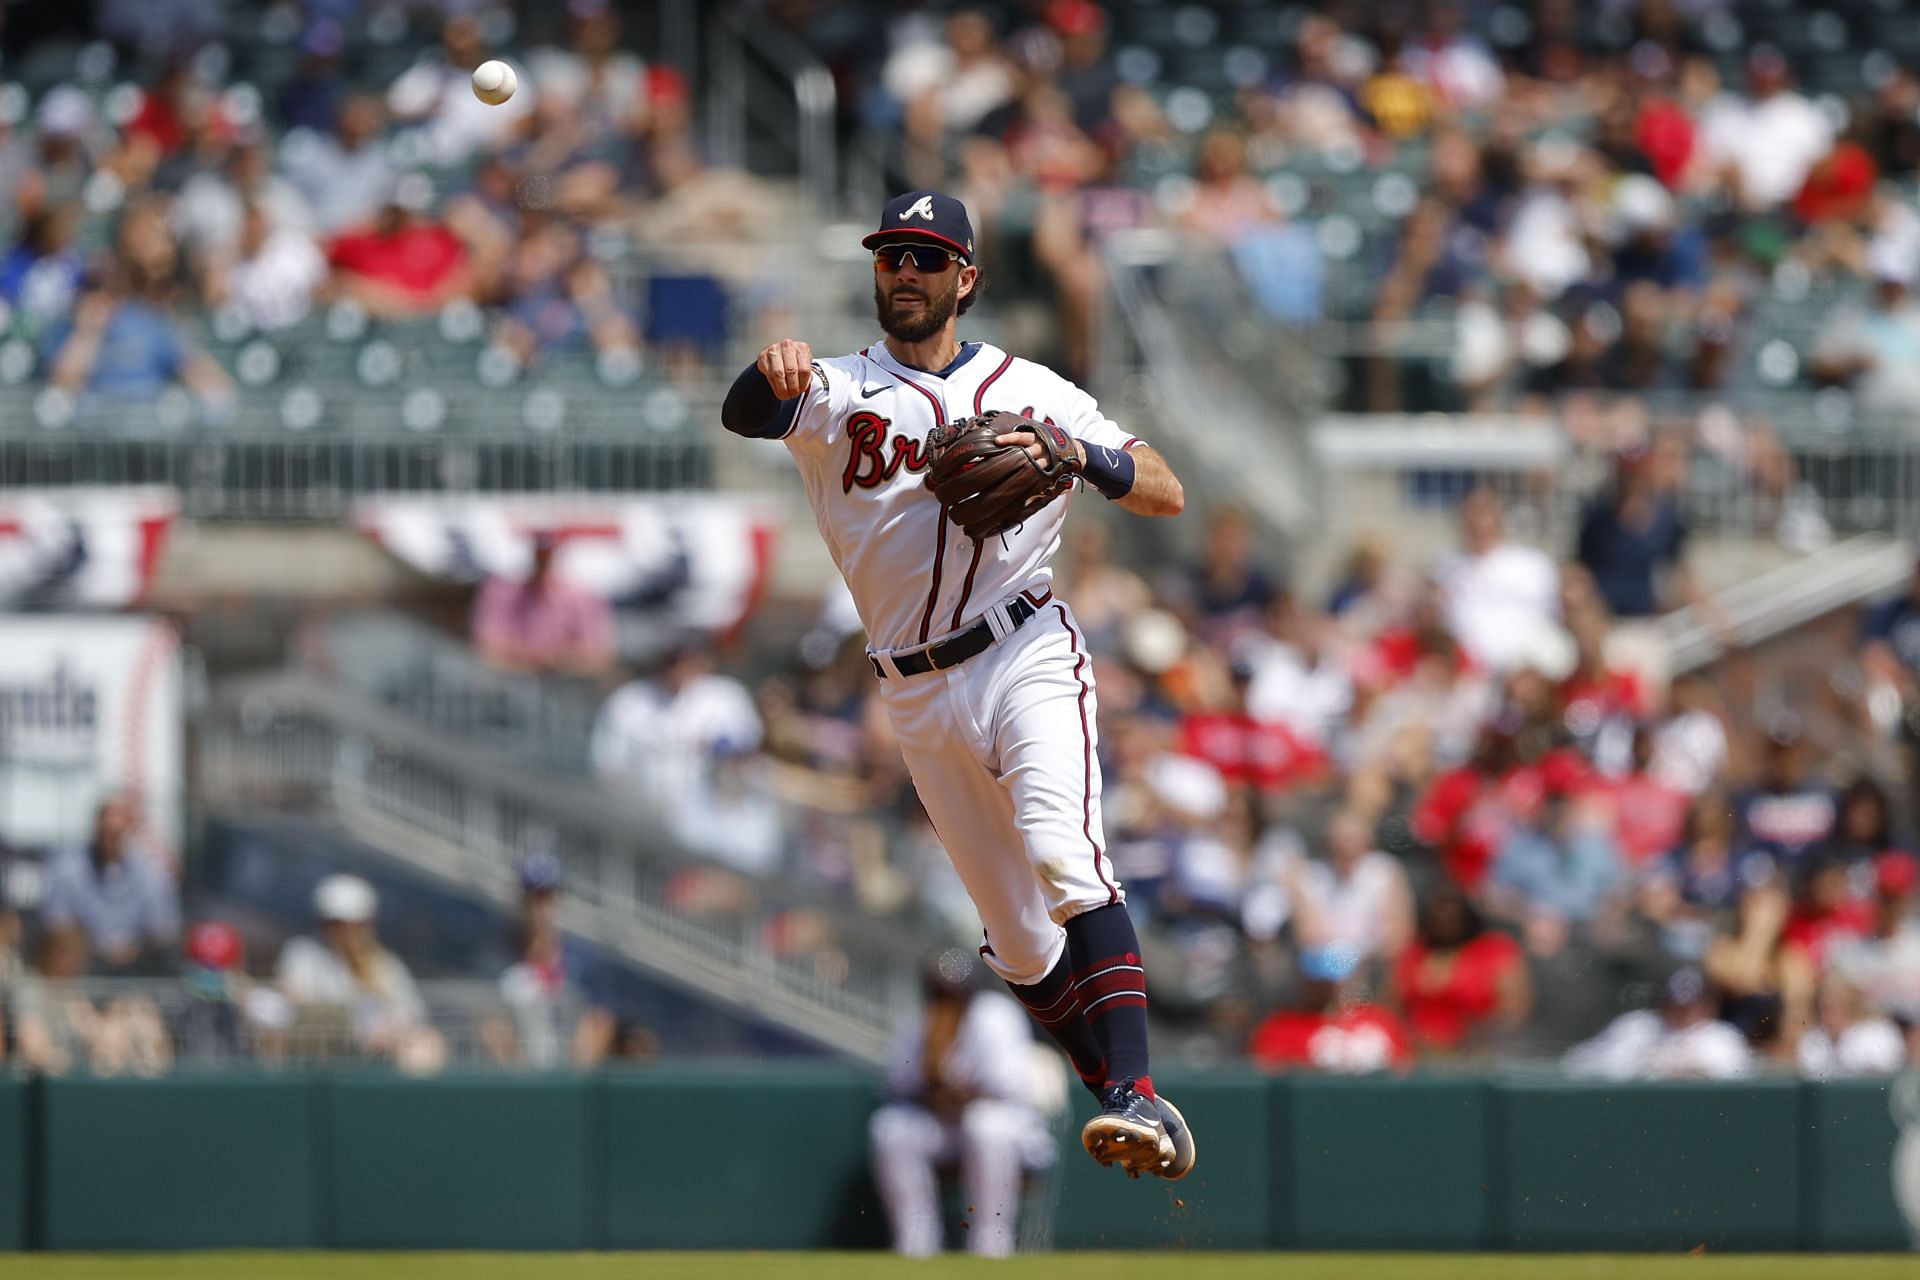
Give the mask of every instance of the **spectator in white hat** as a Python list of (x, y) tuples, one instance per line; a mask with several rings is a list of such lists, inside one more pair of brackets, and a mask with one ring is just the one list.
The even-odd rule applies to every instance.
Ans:
[(277, 978), (282, 991), (296, 1007), (296, 1038), (300, 1014), (321, 1022), (329, 1014), (346, 1016), (353, 1051), (368, 1057), (389, 1059), (413, 1074), (430, 1074), (445, 1064), (446, 1046), (439, 1034), (426, 1024), (426, 1007), (405, 963), (379, 943), (374, 928), (378, 897), (370, 884), (357, 876), (336, 873), (323, 879), (314, 891), (313, 906), (320, 925), (319, 938), (296, 938), (288, 943), (280, 956)]

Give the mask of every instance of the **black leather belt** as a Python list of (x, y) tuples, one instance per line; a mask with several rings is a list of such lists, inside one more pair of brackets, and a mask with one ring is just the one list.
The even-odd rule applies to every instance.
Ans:
[[(984, 618), (971, 628), (953, 637), (919, 650), (892, 656), (892, 664), (901, 676), (911, 676), (954, 667), (984, 651), (994, 642), (993, 630)], [(1004, 609), (1012, 628), (1017, 629), (1038, 612), (1038, 608), (1023, 596), (1016, 596)], [(878, 677), (885, 679), (891, 674), (879, 657), (870, 654), (869, 659)]]

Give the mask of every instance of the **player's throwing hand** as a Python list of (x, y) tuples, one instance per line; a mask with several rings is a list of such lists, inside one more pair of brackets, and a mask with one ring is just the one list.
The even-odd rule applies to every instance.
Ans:
[(783, 339), (765, 348), (755, 362), (778, 399), (785, 400), (794, 398), (805, 392), (810, 384), (812, 371), (812, 356), (810, 346), (804, 342)]

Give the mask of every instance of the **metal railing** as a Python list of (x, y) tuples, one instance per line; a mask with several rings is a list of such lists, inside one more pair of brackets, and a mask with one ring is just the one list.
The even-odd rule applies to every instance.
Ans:
[(796, 178), (818, 212), (832, 210), (838, 203), (838, 154), (835, 133), (836, 92), (832, 75), (795, 36), (744, 6), (728, 4), (716, 8), (708, 28), (708, 79), (706, 108), (709, 142), (715, 161), (765, 174), (776, 173)]
[(326, 619), (316, 636), (318, 644), (301, 646), (302, 659), (376, 704), (473, 747), (507, 754), (540, 768), (582, 776), (588, 772), (592, 732), (598, 708), (596, 693), (584, 683), (563, 677), (501, 672), (485, 663), (472, 648), (426, 624), (395, 612), (352, 614)]
[(651, 439), (636, 433), (593, 435), (336, 435), (201, 430), (148, 439), (74, 431), (31, 433), (0, 431), (0, 488), (163, 485), (179, 491), (182, 512), (190, 517), (311, 520), (340, 518), (358, 500), (386, 495), (699, 490), (711, 486), (712, 459), (704, 443), (692, 438)]
[(1188, 488), (1245, 506), (1278, 529), (1300, 530), (1311, 516), (1311, 484), (1304, 470), (1302, 440), (1308, 406), (1317, 403), (1310, 367), (1295, 360), (1292, 346), (1260, 326), (1228, 261), (1168, 233), (1145, 231), (1113, 236), (1104, 259), (1112, 304), (1101, 328), (1096, 381), (1111, 413), (1136, 415), (1141, 430), (1177, 462)]
[(881, 1054), (893, 1015), (906, 1006), (922, 941), (909, 930), (862, 917), (820, 886), (784, 872), (753, 876), (679, 851), (661, 830), (661, 818), (586, 780), (531, 773), (519, 761), (461, 743), (310, 676), (285, 674), (237, 682), (214, 695), (198, 733), (202, 796), (212, 809), (308, 810), (327, 814), (367, 842), (507, 903), (513, 896), (513, 866), (530, 849), (551, 850), (565, 866), (579, 931), (654, 971), (740, 1009), (862, 1057)]
[(1675, 674), (1703, 667), (1734, 647), (1749, 648), (1845, 606), (1868, 600), (1894, 589), (1912, 575), (1915, 557), (1909, 545), (1876, 535), (1861, 535), (1727, 588), (1715, 596), (1722, 621), (1716, 627), (1691, 604), (1662, 618), (1660, 624), (1672, 670)]
[[(1612, 463), (1603, 447), (1579, 444), (1565, 421), (1552, 415), (1478, 414), (1426, 415), (1327, 415), (1312, 428), (1312, 455), (1322, 476), (1321, 498), (1330, 508), (1361, 509), (1372, 519), (1448, 509), (1469, 487), (1485, 484), (1528, 513), (1540, 532), (1570, 536), (1583, 503), (1608, 482)], [(1776, 442), (1756, 450), (1752, 440), (1733, 439), (1730, 448), (1708, 448), (1707, 431), (1689, 441), (1690, 457), (1678, 496), (1694, 530), (1733, 536), (1776, 539), (1798, 550), (1815, 550), (1833, 535), (1920, 532), (1920, 437), (1899, 434), (1880, 421), (1843, 434), (1800, 420), (1777, 423)], [(1355, 486), (1370, 484), (1363, 502), (1354, 497)]]
[(1315, 423), (1308, 434), (1308, 452), (1316, 479), (1317, 535), (1324, 545), (1399, 530), (1402, 541), (1423, 541), (1427, 524), (1436, 519), (1451, 521), (1456, 503), (1472, 487), (1487, 487), (1502, 497), (1513, 532), (1538, 544), (1562, 547), (1571, 539), (1581, 504), (1604, 477), (1604, 469), (1575, 449), (1552, 418), (1505, 415), (1414, 416), (1410, 415), (1328, 415)]

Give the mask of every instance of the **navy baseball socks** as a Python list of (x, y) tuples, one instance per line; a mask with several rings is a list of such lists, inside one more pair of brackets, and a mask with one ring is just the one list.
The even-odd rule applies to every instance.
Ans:
[(1102, 1165), (1122, 1164), (1133, 1178), (1145, 1171), (1173, 1181), (1186, 1176), (1197, 1158), (1191, 1132), (1179, 1110), (1155, 1092), (1148, 1070), (1145, 977), (1136, 934), (1123, 905), (1117, 904), (1089, 911), (1067, 922), (1068, 948), (1041, 981), (1027, 985), (1008, 983), (1009, 988), (1067, 1055), (1083, 1084), (1101, 1104), (1101, 1113), (1083, 1129), (1083, 1144)]
[(1055, 1042), (1063, 1049), (1084, 1086), (1098, 1098), (1103, 1094), (1107, 1076), (1105, 1057), (1082, 1010), (1072, 976), (1071, 953), (1064, 951), (1054, 967), (1038, 982), (1027, 985), (1008, 983), (1009, 989)]
[(1196, 1154), (1191, 1132), (1178, 1110), (1157, 1096), (1149, 1072), (1147, 1006), (1144, 972), (1137, 936), (1124, 904), (1115, 903), (1073, 916), (1065, 925), (1078, 1007), (1105, 1064), (1105, 1084), (1099, 1093), (1102, 1110), (1082, 1130), (1084, 1148), (1103, 1166), (1120, 1165), (1132, 1178), (1146, 1172), (1175, 1181), (1192, 1170)]

